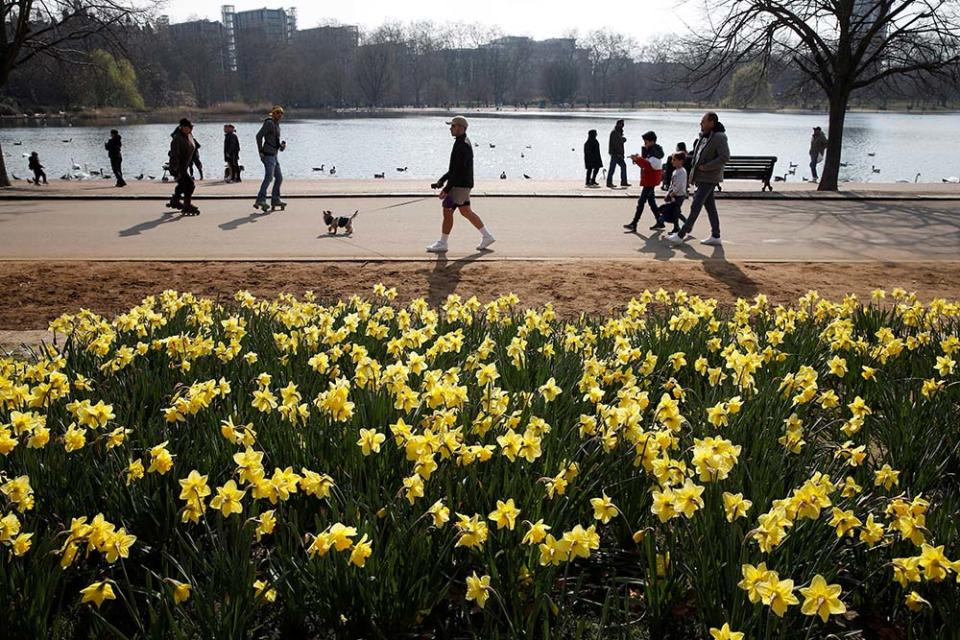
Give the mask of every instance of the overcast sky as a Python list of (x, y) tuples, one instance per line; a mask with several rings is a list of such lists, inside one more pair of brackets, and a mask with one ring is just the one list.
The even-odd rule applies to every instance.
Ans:
[[(479, 0), (475, 2), (450, 0), (349, 0), (338, 2), (311, 0), (234, 0), (237, 11), (265, 7), (274, 8), (295, 6), (298, 11), (298, 28), (309, 28), (324, 20), (334, 19), (344, 24), (356, 24), (362, 27), (375, 27), (390, 19), (404, 21), (431, 19), (439, 23), (451, 21), (469, 21), (502, 27), (504, 32), (513, 35), (527, 35), (539, 39), (562, 36), (577, 29), (582, 36), (593, 29), (610, 28), (634, 37), (640, 42), (654, 35), (685, 32), (685, 24), (696, 23), (702, 4), (695, 0), (628, 0), (620, 2), (589, 2), (546, 0)], [(170, 15), (172, 23), (197, 18), (219, 19), (222, 0), (168, 0), (164, 13)]]

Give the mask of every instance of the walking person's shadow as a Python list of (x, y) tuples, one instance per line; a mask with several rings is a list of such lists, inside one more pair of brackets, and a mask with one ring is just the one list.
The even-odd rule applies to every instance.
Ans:
[(462, 277), (462, 269), (482, 257), (491, 253), (490, 251), (479, 251), (450, 262), (445, 253), (438, 254), (433, 268), (426, 273), (428, 284), (428, 290), (427, 301), (434, 306), (440, 306), (445, 302), (448, 296), (456, 291)]
[(709, 256), (700, 252), (687, 242), (679, 247), (680, 252), (693, 260), (699, 260), (703, 266), (704, 272), (714, 280), (721, 283), (729, 289), (730, 293), (739, 298), (752, 298), (761, 293), (757, 283), (736, 264), (727, 260), (724, 247), (720, 245), (712, 247), (712, 251)]
[(154, 229), (164, 224), (181, 220), (183, 216), (175, 212), (165, 212), (161, 217), (134, 225), (118, 232), (119, 237), (131, 237), (139, 235), (145, 231)]

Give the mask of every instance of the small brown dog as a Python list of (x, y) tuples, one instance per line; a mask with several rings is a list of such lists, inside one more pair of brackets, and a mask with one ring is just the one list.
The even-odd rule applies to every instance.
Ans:
[(346, 216), (334, 217), (331, 211), (323, 211), (323, 219), (328, 228), (328, 234), (336, 235), (340, 228), (344, 229), (347, 235), (353, 234), (353, 228), (352, 224), (354, 219), (359, 214), (357, 209), (352, 216)]

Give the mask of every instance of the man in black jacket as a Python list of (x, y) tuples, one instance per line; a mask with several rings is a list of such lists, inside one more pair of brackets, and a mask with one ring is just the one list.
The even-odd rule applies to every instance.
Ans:
[(227, 175), (225, 181), (229, 183), (241, 181), (239, 165), (240, 144), (238, 137), (235, 132), (235, 127), (231, 123), (224, 126), (224, 157), (228, 167)]
[(625, 145), (626, 139), (623, 135), (624, 129), (624, 120), (617, 121), (613, 130), (611, 131), (609, 139), (608, 150), (611, 160), (610, 167), (607, 176), (607, 188), (614, 188), (613, 178), (616, 167), (620, 166), (621, 174), (621, 186), (626, 187), (630, 186), (627, 180), (627, 170), (625, 160)]
[(453, 211), (458, 208), (461, 214), (481, 233), (481, 241), (476, 250), (483, 251), (496, 241), (477, 214), (472, 211), (470, 204), (470, 192), (474, 185), (473, 172), (473, 148), (466, 134), (468, 123), (464, 116), (456, 116), (449, 122), (451, 135), (456, 139), (451, 153), (448, 171), (430, 187), (441, 190), (443, 212), (442, 233), (440, 239), (428, 247), (427, 251), (433, 253), (445, 253), (448, 249), (448, 238), (453, 226)]
[(115, 129), (110, 132), (111, 137), (105, 144), (105, 148), (108, 152), (108, 156), (116, 179), (116, 187), (125, 187), (126, 183), (123, 178), (122, 171), (122, 155), (121, 151), (122, 143), (118, 130)]

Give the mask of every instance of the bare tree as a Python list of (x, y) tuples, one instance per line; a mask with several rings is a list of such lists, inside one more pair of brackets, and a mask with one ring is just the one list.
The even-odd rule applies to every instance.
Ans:
[(700, 83), (711, 92), (741, 64), (758, 61), (764, 69), (777, 56), (790, 60), (803, 76), (821, 89), (829, 104), (829, 144), (819, 190), (837, 191), (845, 115), (853, 92), (868, 87), (882, 85), (892, 89), (896, 77), (907, 75), (920, 81), (956, 71), (960, 55), (959, 0), (721, 0), (712, 5), (715, 17), (709, 30), (691, 35), (689, 42), (696, 47), (696, 61), (691, 67), (690, 83)]
[(619, 71), (626, 67), (629, 60), (629, 54), (633, 43), (628, 37), (622, 34), (608, 30), (598, 30), (590, 33), (583, 43), (588, 52), (594, 84), (593, 89), (598, 92), (595, 96), (601, 103), (609, 103), (613, 96), (611, 84), (612, 77)]
[[(117, 0), (0, 0), (0, 89), (5, 87), (13, 70), (37, 57), (46, 57), (72, 62), (85, 58), (87, 51), (82, 45), (88, 38), (101, 37), (109, 43), (121, 44), (115, 33), (117, 29), (146, 19), (155, 3), (151, 1)], [(10, 186), (1, 149), (0, 150), (0, 187)]]

